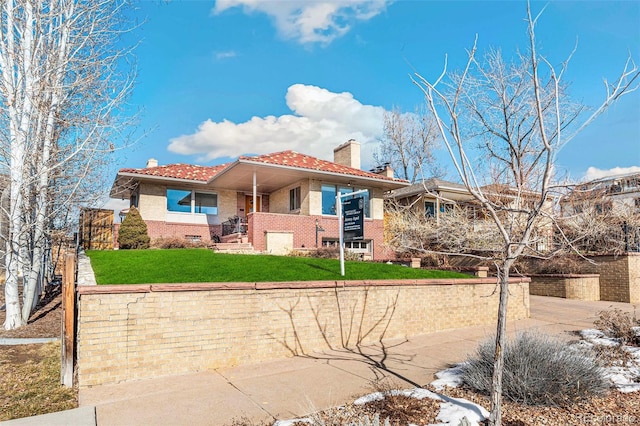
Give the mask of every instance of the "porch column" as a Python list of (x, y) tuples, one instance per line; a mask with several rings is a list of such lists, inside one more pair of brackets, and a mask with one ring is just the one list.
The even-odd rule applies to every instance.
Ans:
[(436, 191), (436, 202), (435, 206), (436, 222), (436, 226), (439, 227), (440, 205), (440, 191)]
[(256, 172), (254, 168), (253, 173), (253, 212), (257, 212), (257, 191)]

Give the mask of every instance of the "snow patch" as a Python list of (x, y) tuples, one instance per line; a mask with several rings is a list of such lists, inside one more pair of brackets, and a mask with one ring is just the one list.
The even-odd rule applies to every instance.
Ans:
[(445, 402), (440, 404), (440, 411), (436, 419), (444, 425), (451, 425), (458, 426), (463, 418), (466, 418), (472, 426), (478, 426), (480, 422), (481, 422), (488, 418), (490, 414), (486, 409), (481, 406), (462, 398), (451, 398), (443, 395), (442, 398)]
[(466, 364), (462, 363), (436, 373), (437, 380), (431, 382), (431, 385), (435, 387), (436, 390), (441, 391), (446, 387), (450, 387), (454, 388), (462, 385), (462, 368)]
[[(628, 352), (633, 359), (625, 367), (624, 365), (604, 367), (605, 377), (609, 379), (614, 387), (621, 392), (633, 392), (640, 391), (640, 348), (625, 345), (621, 348)], [(581, 344), (587, 346), (592, 346), (597, 345), (611, 347), (620, 346), (620, 340), (612, 337), (607, 337), (601, 330), (587, 329), (580, 331), (580, 336), (584, 339)], [(637, 334), (640, 330), (640, 327), (634, 327), (633, 329)]]

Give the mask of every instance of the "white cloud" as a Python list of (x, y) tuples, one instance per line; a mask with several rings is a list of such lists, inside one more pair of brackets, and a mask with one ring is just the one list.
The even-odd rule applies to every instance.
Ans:
[(235, 7), (241, 7), (245, 13), (261, 12), (271, 17), (279, 34), (286, 39), (296, 39), (300, 44), (311, 43), (328, 44), (349, 31), (353, 22), (369, 20), (385, 10), (389, 0), (342, 0), (320, 1), (296, 0), (282, 1), (246, 0), (217, 0), (212, 12), (216, 15)]
[(221, 51), (219, 52), (215, 52), (215, 58), (218, 60), (222, 60), (236, 57), (237, 55), (238, 54), (234, 51)]
[(631, 166), (629, 167), (616, 167), (609, 169), (602, 170), (595, 167), (589, 167), (583, 178), (584, 181), (589, 181), (606, 177), (619, 175), (640, 172), (640, 166)]
[(287, 88), (286, 103), (294, 114), (277, 116), (253, 117), (244, 123), (236, 123), (226, 120), (215, 122), (209, 119), (200, 124), (193, 134), (180, 136), (170, 140), (169, 151), (185, 155), (201, 155), (200, 161), (206, 161), (221, 157), (235, 157), (246, 153), (262, 154), (286, 150), (293, 150), (325, 159), (332, 160), (333, 148), (350, 139), (355, 139), (362, 144), (362, 165), (369, 165), (378, 140), (382, 136), (384, 108), (378, 106), (364, 105), (353, 97), (349, 92), (335, 93), (319, 87), (308, 85), (296, 84)]

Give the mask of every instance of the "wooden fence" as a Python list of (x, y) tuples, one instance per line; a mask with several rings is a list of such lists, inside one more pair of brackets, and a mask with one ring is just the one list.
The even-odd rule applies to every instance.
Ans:
[(75, 351), (76, 320), (76, 257), (75, 253), (66, 253), (62, 281), (62, 306), (63, 312), (62, 325), (61, 364), (61, 383), (68, 387), (73, 387)]

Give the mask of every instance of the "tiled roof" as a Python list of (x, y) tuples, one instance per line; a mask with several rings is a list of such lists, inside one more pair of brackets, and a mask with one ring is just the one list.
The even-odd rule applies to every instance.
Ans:
[[(287, 166), (302, 169), (319, 171), (388, 181), (397, 182), (406, 182), (405, 180), (392, 178), (335, 163), (292, 151), (288, 150), (280, 152), (256, 156), (241, 156), (238, 160), (281, 166)], [(146, 168), (134, 169), (136, 168), (121, 169), (120, 173), (136, 174), (141, 175), (190, 180), (204, 182), (208, 182), (226, 168), (235, 163), (227, 163), (222, 165), (212, 166), (202, 166), (182, 164), (176, 164)]]
[(119, 173), (127, 173), (152, 176), (181, 179), (197, 181), (207, 182), (228, 165), (229, 163), (215, 166), (203, 166), (183, 164), (176, 164), (138, 169), (133, 168), (125, 169), (121, 169)]
[(238, 159), (247, 161), (306, 169), (347, 175), (399, 182), (405, 182), (404, 180), (392, 178), (350, 167), (292, 151), (289, 150), (280, 152), (256, 156), (242, 156)]

